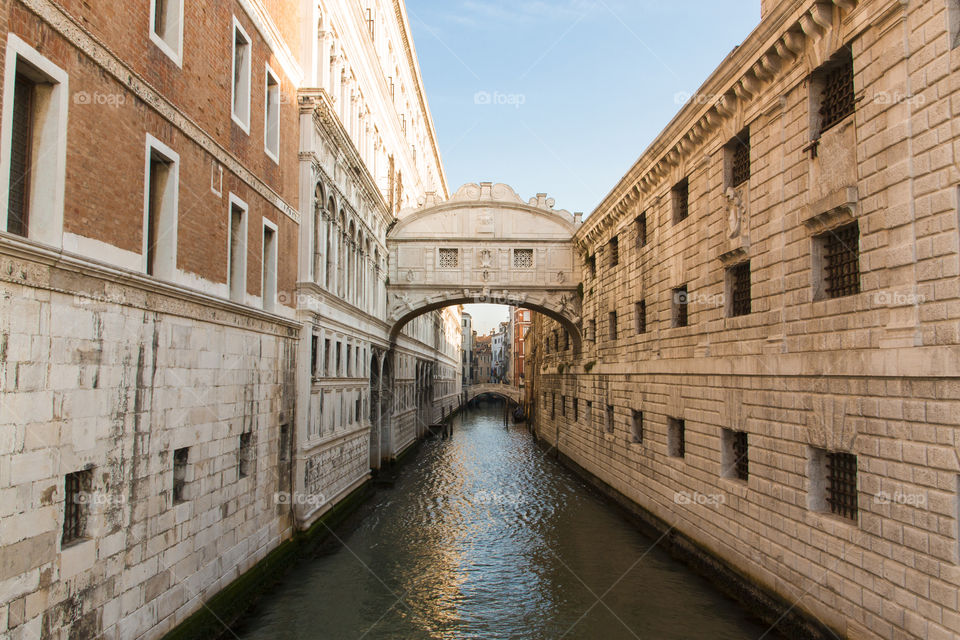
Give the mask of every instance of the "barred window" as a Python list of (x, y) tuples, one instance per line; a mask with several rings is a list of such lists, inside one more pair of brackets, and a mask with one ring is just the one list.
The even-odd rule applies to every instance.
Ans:
[(848, 519), (856, 520), (858, 515), (857, 466), (857, 457), (853, 454), (842, 452), (827, 452), (826, 457), (827, 479), (827, 494), (826, 499), (832, 513)]
[(746, 261), (727, 270), (728, 278), (728, 287), (730, 304), (728, 308), (730, 316), (739, 316), (746, 315), (751, 313), (751, 281), (750, 262)]
[(87, 524), (89, 499), (92, 486), (92, 470), (84, 470), (66, 474), (64, 484), (65, 488), (64, 517), (61, 546), (67, 545), (84, 538)]
[(459, 265), (459, 251), (455, 248), (439, 248), (439, 264), (440, 268), (457, 268)]
[(750, 145), (749, 128), (746, 128), (731, 141), (728, 146), (731, 156), (731, 186), (736, 187), (748, 180), (750, 176)]
[(686, 285), (673, 289), (672, 301), (673, 305), (673, 327), (684, 327), (688, 326), (688, 310), (689, 296)]
[(685, 420), (671, 417), (668, 420), (668, 454), (673, 457), (685, 457)]
[(644, 300), (635, 303), (635, 324), (637, 334), (642, 334), (647, 331), (646, 308), (646, 304)]
[(688, 178), (684, 178), (672, 188), (673, 214), (674, 225), (687, 218), (689, 213), (689, 183)]
[(590, 255), (587, 259), (587, 266), (589, 270), (591, 277), (595, 278), (597, 274), (596, 265), (596, 253)]
[(566, 397), (565, 395), (561, 395), (561, 415), (562, 417), (566, 417)]
[(615, 411), (613, 405), (607, 405), (606, 410), (606, 431), (609, 433), (614, 433), (615, 429)]
[(578, 423), (579, 419), (579, 405), (577, 396), (572, 398), (573, 421)]
[(646, 213), (644, 212), (637, 217), (635, 221), (636, 229), (637, 246), (642, 247), (646, 245), (647, 241), (647, 226)]
[(185, 489), (186, 485), (187, 469), (189, 457), (189, 448), (181, 448), (175, 450), (173, 464), (173, 500), (174, 504), (182, 503), (187, 500)]
[(609, 340), (616, 340), (618, 335), (617, 324), (617, 312), (612, 310), (609, 314)]
[(632, 413), (632, 442), (637, 443), (642, 443), (644, 434), (643, 429), (643, 411), (633, 410)]
[(819, 81), (817, 85), (821, 86), (819, 100), (820, 134), (837, 124), (855, 111), (854, 73), (852, 53), (848, 47), (843, 47), (836, 57), (818, 71)]
[(747, 482), (749, 471), (748, 448), (748, 437), (746, 432), (723, 429), (722, 436), (723, 448), (724, 477), (734, 478)]
[(859, 255), (859, 232), (858, 223), (854, 223), (829, 231), (819, 237), (822, 243), (822, 255), (824, 290), (827, 297), (834, 298), (857, 294), (860, 290)]
[(533, 267), (533, 249), (515, 249), (513, 253), (513, 264), (514, 268), (525, 269)]
[(253, 467), (253, 461), (252, 432), (245, 432), (240, 435), (238, 455), (238, 474), (239, 478), (247, 477), (250, 473)]
[(619, 241), (617, 236), (615, 236), (609, 241), (610, 263), (611, 266), (617, 266), (619, 262)]

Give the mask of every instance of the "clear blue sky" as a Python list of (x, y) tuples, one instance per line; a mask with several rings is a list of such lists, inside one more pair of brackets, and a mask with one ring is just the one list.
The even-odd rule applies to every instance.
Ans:
[[(510, 183), (524, 199), (544, 191), (556, 199), (556, 207), (589, 214), (681, 107), (722, 60), (759, 23), (759, 0), (407, 0), (407, 9), (450, 190), (466, 182), (492, 181)], [(484, 332), (505, 317), (505, 310), (473, 310), (478, 329)]]

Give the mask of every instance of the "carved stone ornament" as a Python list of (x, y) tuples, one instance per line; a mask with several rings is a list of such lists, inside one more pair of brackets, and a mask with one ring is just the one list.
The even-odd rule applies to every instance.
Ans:
[(413, 270), (408, 270), (405, 276), (407, 281), (410, 282), (414, 281), (415, 277), (415, 274)]
[(565, 281), (565, 274), (563, 271), (559, 271), (558, 273), (557, 271), (556, 279), (558, 283), (561, 283)]
[(480, 266), (485, 269), (492, 267), (493, 258), (491, 250), (487, 249), (480, 250), (479, 256)]
[(741, 234), (742, 224), (746, 211), (741, 192), (729, 186), (725, 194), (727, 204), (728, 238), (736, 238)]

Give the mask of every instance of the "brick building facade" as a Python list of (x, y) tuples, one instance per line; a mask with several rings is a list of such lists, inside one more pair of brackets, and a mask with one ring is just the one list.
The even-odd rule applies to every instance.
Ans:
[(763, 21), (721, 64), (584, 223), (575, 236), (582, 252), (584, 346), (580, 354), (553, 338), (563, 328), (547, 318), (538, 318), (528, 378), (538, 434), (575, 465), (626, 501), (654, 525), (776, 595), (779, 611), (803, 611), (846, 638), (955, 637), (960, 632), (958, 554), (958, 318), (957, 111), (960, 5), (954, 1), (815, 1), (763, 2)]

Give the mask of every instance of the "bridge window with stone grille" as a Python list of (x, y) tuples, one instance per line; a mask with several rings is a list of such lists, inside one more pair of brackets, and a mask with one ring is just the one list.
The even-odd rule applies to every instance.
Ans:
[(844, 46), (831, 60), (815, 71), (811, 85), (816, 101), (816, 111), (820, 126), (815, 132), (815, 138), (842, 121), (855, 111), (854, 70), (852, 53), (849, 47)]
[(729, 186), (736, 187), (748, 181), (750, 177), (751, 168), (750, 161), (750, 137), (749, 128), (745, 128), (728, 143), (726, 150), (729, 158), (730, 174)]
[(670, 417), (668, 420), (668, 454), (672, 457), (679, 457), (681, 458), (685, 456), (685, 419)]
[(732, 317), (751, 314), (751, 281), (750, 262), (747, 261), (727, 269), (728, 311), (728, 315)]
[(443, 269), (449, 269), (458, 268), (459, 264), (459, 250), (455, 248), (439, 248), (439, 267)]
[(92, 487), (92, 470), (89, 469), (66, 474), (65, 479), (65, 487), (64, 518), (62, 534), (62, 546), (84, 539), (89, 512), (90, 494)]
[(688, 290), (686, 285), (672, 289), (673, 327), (684, 327), (688, 326), (689, 318), (688, 312), (689, 298)]
[(647, 225), (646, 212), (639, 214), (635, 221), (636, 233), (636, 241), (637, 247), (644, 247), (647, 242)]
[(513, 267), (519, 269), (529, 269), (534, 267), (534, 254), (533, 249), (515, 249), (513, 253)]
[(687, 218), (689, 214), (689, 182), (688, 178), (684, 178), (674, 186), (672, 190), (673, 222), (676, 224)]
[(855, 222), (819, 235), (815, 239), (815, 256), (819, 256), (822, 286), (821, 287), (822, 294), (814, 297), (837, 298), (856, 294), (860, 292), (859, 249), (859, 224)]

